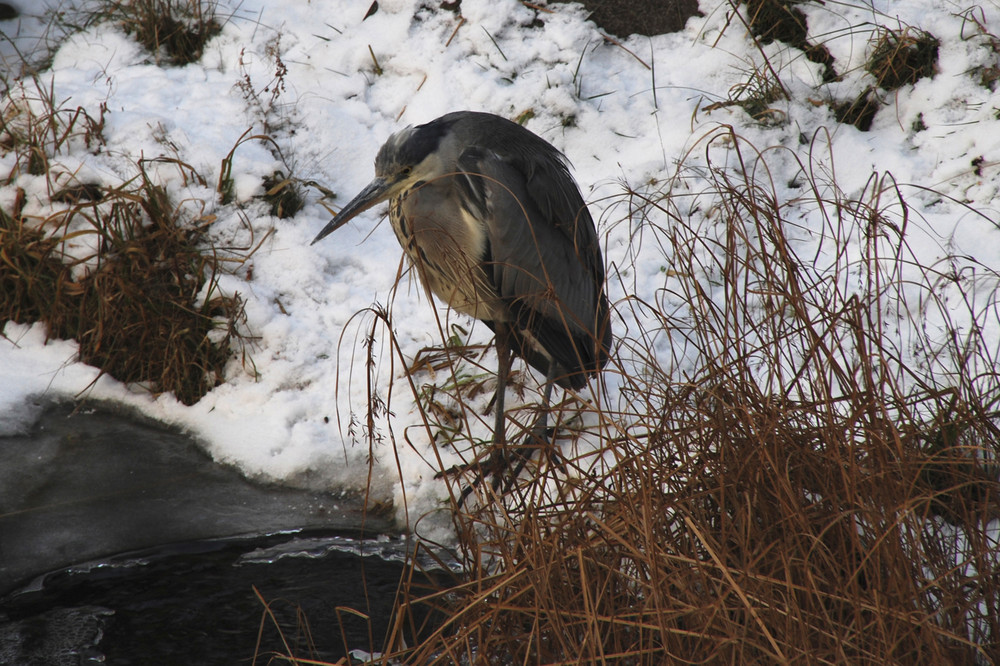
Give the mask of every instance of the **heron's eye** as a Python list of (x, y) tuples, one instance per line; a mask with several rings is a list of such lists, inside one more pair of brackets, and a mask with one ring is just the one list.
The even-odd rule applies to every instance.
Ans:
[(401, 175), (405, 176), (409, 176), (412, 172), (412, 167), (408, 166), (401, 168)]

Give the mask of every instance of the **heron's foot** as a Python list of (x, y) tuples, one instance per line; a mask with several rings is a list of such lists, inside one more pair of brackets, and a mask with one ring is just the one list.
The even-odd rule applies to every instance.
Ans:
[[(486, 459), (459, 465), (455, 465), (434, 475), (437, 480), (446, 476), (459, 476), (471, 471), (474, 475), (472, 482), (464, 487), (458, 498), (458, 508), (463, 507), (465, 501), (482, 483), (485, 479), (493, 477), (491, 483), (493, 490), (497, 491), (504, 477), (504, 473), (510, 469), (512, 460), (524, 458), (524, 453), (514, 453), (514, 449), (519, 447), (497, 447)], [(523, 463), (517, 470), (523, 469)]]
[[(526, 436), (521, 444), (509, 446), (496, 446), (486, 460), (476, 461), (462, 465), (456, 465), (436, 474), (435, 479), (462, 474), (471, 470), (475, 472), (475, 476), (471, 483), (463, 489), (459, 497), (458, 505), (460, 509), (469, 495), (480, 486), (485, 479), (490, 478), (492, 490), (502, 495), (510, 492), (522, 472), (534, 456), (535, 451), (551, 449), (550, 444), (555, 434), (555, 428), (538, 428)], [(565, 462), (557, 450), (550, 450), (550, 460), (554, 460), (556, 465), (562, 468)]]
[(504, 471), (508, 472), (505, 480), (498, 475), (494, 473), (493, 484), (494, 491), (503, 483), (503, 494), (509, 492), (525, 467), (534, 457), (535, 451), (548, 453), (549, 462), (554, 464), (561, 470), (565, 471), (565, 461), (557, 447), (552, 446), (556, 432), (556, 428), (552, 427), (537, 426), (527, 435), (521, 445), (514, 447), (507, 459), (507, 467)]
[[(471, 471), (480, 476), (490, 476), (506, 468), (506, 460), (520, 456), (516, 451), (521, 446), (505, 445), (489, 447), (489, 456), (485, 459), (477, 459), (468, 463), (454, 465), (435, 474), (434, 479), (459, 476)], [(476, 486), (480, 483), (482, 479), (476, 479)]]

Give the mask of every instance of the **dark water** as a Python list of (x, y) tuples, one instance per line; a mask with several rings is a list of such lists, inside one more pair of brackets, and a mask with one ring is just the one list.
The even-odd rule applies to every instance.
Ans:
[[(74, 666), (78, 664), (268, 664), (275, 653), (333, 662), (355, 651), (378, 652), (391, 621), (393, 604), (404, 569), (405, 544), (395, 539), (360, 540), (340, 535), (300, 533), (187, 542), (129, 553), (47, 574), (0, 601), (0, 664), (24, 666)], [(274, 618), (265, 614), (265, 601)]]
[[(400, 537), (378, 536), (394, 532), (391, 522), (365, 513), (361, 499), (350, 494), (297, 489), (253, 483), (233, 469), (214, 463), (185, 434), (108, 408), (80, 409), (70, 404), (40, 407), (37, 425), (26, 435), (0, 437), (0, 666), (102, 664), (268, 664), (275, 652), (334, 662), (353, 650), (376, 651), (381, 647), (406, 558), (406, 544)], [(265, 617), (265, 601), (275, 618)]]
[(362, 498), (348, 493), (298, 489), (250, 482), (235, 469), (214, 463), (191, 438), (176, 430), (109, 408), (60, 404), (42, 408), (36, 425), (25, 435), (0, 437), (0, 594), (32, 575), (104, 556), (169, 543), (251, 533), (262, 534), (302, 528), (351, 531), (364, 525), (368, 534), (393, 532), (394, 527), (388, 520), (364, 513)]

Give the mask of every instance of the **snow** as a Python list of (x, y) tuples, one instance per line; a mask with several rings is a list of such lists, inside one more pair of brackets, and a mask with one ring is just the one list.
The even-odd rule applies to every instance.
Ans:
[[(876, 175), (939, 189), (955, 202), (909, 190), (907, 200), (930, 233), (914, 234), (912, 250), (930, 264), (943, 255), (946, 242), (992, 269), (1000, 268), (1000, 233), (994, 223), (955, 204), (961, 201), (994, 217), (999, 143), (998, 97), (969, 74), (974, 67), (995, 64), (996, 54), (956, 9), (945, 11), (929, 0), (875, 3), (872, 8), (808, 4), (811, 34), (822, 35), (846, 78), (822, 88), (819, 67), (779, 42), (764, 48), (793, 92), (792, 101), (776, 103), (788, 122), (775, 128), (757, 125), (737, 106), (703, 111), (729, 94), (763, 58), (745, 34), (711, 3), (678, 34), (606, 41), (578, 6), (556, 5), (532, 28), (535, 12), (515, 0), (462, 0), (462, 23), (452, 11), (430, 11), (418, 0), (380, 1), (378, 12), (363, 21), (369, 3), (330, 0), (275, 3), (264, 0), (221, 0), (217, 9), (226, 24), (194, 65), (163, 66), (114, 25), (101, 23), (63, 40), (40, 80), (66, 108), (84, 107), (95, 119), (106, 103), (105, 148), (95, 156), (80, 145), (54, 159), (67, 174), (115, 187), (135, 176), (137, 159), (177, 157), (200, 173), (208, 187), (192, 182), (175, 163), (147, 163), (148, 172), (179, 201), (193, 202), (217, 218), (211, 232), (218, 245), (251, 246), (272, 232), (245, 266), (223, 278), (222, 288), (245, 299), (253, 367), (231, 362), (225, 382), (192, 407), (113, 380), (76, 361), (74, 342), (46, 339), (43, 327), (8, 323), (0, 347), (0, 435), (29, 429), (41, 398), (80, 398), (125, 403), (152, 417), (190, 430), (217, 461), (233, 465), (252, 478), (314, 488), (370, 487), (375, 499), (393, 499), (401, 520), (413, 522), (445, 506), (445, 486), (434, 478), (433, 456), (417, 423), (401, 360), (395, 358), (385, 324), (370, 309), (386, 308), (402, 355), (411, 360), (423, 347), (438, 344), (452, 322), (472, 331), (472, 341), (489, 342), (487, 328), (428, 303), (422, 288), (408, 275), (394, 288), (402, 250), (378, 209), (361, 216), (315, 247), (308, 244), (331, 217), (311, 188), (306, 207), (292, 219), (279, 220), (254, 201), (263, 178), (279, 170), (333, 189), (340, 207), (371, 179), (375, 152), (392, 131), (458, 109), (482, 110), (513, 118), (531, 110), (527, 127), (567, 153), (605, 241), (605, 263), (633, 271), (628, 281), (611, 281), (612, 302), (624, 297), (625, 284), (652, 299), (671, 263), (655, 243), (632, 248), (622, 183), (638, 188), (672, 177), (681, 159), (704, 159), (703, 138), (728, 124), (757, 148), (782, 145), (821, 171), (833, 171), (842, 190), (856, 196)], [(814, 102), (827, 94), (849, 100), (871, 83), (863, 69), (869, 34), (851, 27), (876, 18), (884, 24), (917, 25), (942, 39), (938, 74), (894, 92), (869, 133), (836, 122), (826, 106)], [(349, 436), (349, 421), (368, 407), (365, 338), (375, 333), (373, 385), (393, 413), (368, 480), (368, 445)], [(222, 205), (214, 191), (223, 160), (232, 150), (236, 205)], [(20, 178), (30, 210), (49, 207), (45, 179)], [(0, 25), (28, 49), (44, 25), (25, 18), (18, 26)], [(772, 161), (786, 171), (770, 175), (780, 191), (799, 168), (791, 158)], [(259, 141), (237, 143), (248, 129), (263, 134), (265, 125), (282, 153)], [(984, 25), (1000, 26), (1000, 8), (982, 6)], [(275, 89), (276, 51), (287, 68), (283, 89)], [(10, 206), (10, 187), (0, 189), (0, 205)], [(426, 529), (447, 531), (446, 515)], [(614, 376), (607, 383), (612, 405), (617, 396)], [(0, 174), (9, 169), (11, 156), (0, 158)], [(816, 146), (800, 145), (799, 136), (818, 139)], [(726, 159), (724, 147), (715, 147), (712, 158)], [(981, 176), (970, 163), (982, 156)], [(675, 201), (685, 212), (697, 202)], [(918, 116), (929, 129), (913, 131)], [(38, 96), (26, 80), (27, 97)]]

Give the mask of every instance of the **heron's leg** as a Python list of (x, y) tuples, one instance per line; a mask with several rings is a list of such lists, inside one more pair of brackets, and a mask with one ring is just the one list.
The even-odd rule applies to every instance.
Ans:
[(495, 398), (495, 415), (493, 439), (494, 446), (503, 451), (506, 445), (505, 428), (505, 398), (506, 386), (510, 373), (512, 362), (509, 337), (509, 330), (506, 324), (496, 323), (495, 343), (498, 357), (497, 382)]
[(458, 499), (458, 506), (462, 507), (467, 498), (483, 480), (487, 476), (492, 474), (494, 478), (493, 487), (495, 491), (498, 487), (502, 472), (509, 467), (507, 454), (505, 426), (505, 394), (512, 363), (508, 325), (500, 322), (495, 322), (495, 342), (498, 360), (496, 393), (494, 399), (495, 416), (493, 438), (493, 449), (485, 463), (477, 465), (479, 473), (470, 485), (464, 488)]
[(544, 437), (547, 426), (548, 417), (551, 405), (551, 396), (556, 372), (555, 368), (556, 364), (552, 363), (547, 374), (543, 395), (543, 401), (541, 413), (533, 429), (533, 434), (540, 434)]
[[(511, 489), (517, 478), (532, 458), (536, 450), (541, 448), (549, 443), (548, 422), (548, 417), (551, 406), (551, 395), (555, 378), (559, 370), (557, 364), (553, 363), (549, 367), (543, 392), (543, 400), (540, 413), (538, 417), (521, 446), (517, 449), (514, 459), (506, 462), (515, 462), (508, 471), (503, 490), (504, 494)], [(499, 473), (495, 473), (493, 481), (493, 489), (498, 490), (503, 480)]]
[(505, 398), (506, 388), (512, 364), (509, 327), (505, 324), (497, 321), (496, 328), (495, 341), (498, 359), (497, 380), (495, 399), (495, 415), (493, 441), (493, 450), (486, 464), (495, 476), (508, 466), (508, 454), (506, 442), (505, 413)]
[(492, 476), (491, 486), (496, 493), (503, 486), (503, 494), (509, 491), (536, 451), (549, 443), (548, 416), (551, 406), (551, 396), (555, 378), (561, 370), (555, 363), (551, 364), (547, 373), (540, 414), (522, 444), (509, 451), (506, 445), (505, 422), (505, 391), (512, 363), (508, 327), (498, 323), (496, 327), (496, 343), (498, 357), (497, 386), (494, 402), (495, 410), (493, 449), (485, 463), (479, 465), (479, 473), (470, 485), (463, 489), (458, 500), (458, 506), (462, 507), (465, 501), (487, 476)]

